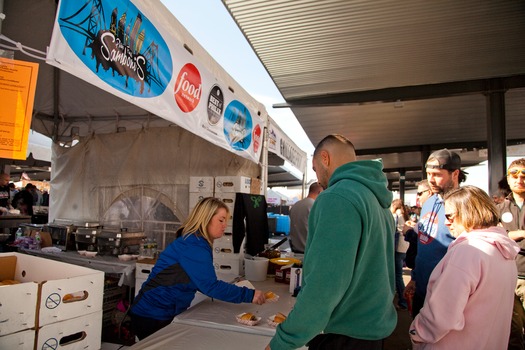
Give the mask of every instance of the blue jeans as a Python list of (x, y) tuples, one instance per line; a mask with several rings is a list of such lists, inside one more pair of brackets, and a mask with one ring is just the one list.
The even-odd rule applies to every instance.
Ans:
[(404, 260), (406, 256), (406, 253), (395, 252), (395, 276), (396, 292), (398, 296), (398, 306), (405, 308), (407, 307), (407, 302), (403, 295), (405, 287), (403, 279), (403, 268)]

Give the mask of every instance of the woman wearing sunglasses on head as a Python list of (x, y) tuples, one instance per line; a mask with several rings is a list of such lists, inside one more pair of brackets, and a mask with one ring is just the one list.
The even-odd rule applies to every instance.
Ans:
[(455, 239), (449, 246), (446, 254), (432, 272), (428, 285), (427, 294), (423, 307), (410, 326), (410, 334), (414, 349), (506, 349), (508, 343), (517, 271), (514, 260), (519, 251), (518, 245), (507, 236), (505, 229), (499, 226), (499, 213), (493, 201), (483, 190), (473, 186), (465, 186), (448, 192), (444, 197), (446, 224)]

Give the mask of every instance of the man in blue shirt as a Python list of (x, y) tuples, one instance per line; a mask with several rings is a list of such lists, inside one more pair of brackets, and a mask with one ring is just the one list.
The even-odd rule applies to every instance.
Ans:
[(413, 294), (412, 309), (412, 317), (416, 316), (423, 305), (429, 278), (434, 268), (446, 253), (448, 246), (454, 239), (445, 223), (446, 222), (444, 206), (443, 195), (449, 191), (458, 188), (460, 183), (466, 180), (466, 173), (461, 170), (461, 158), (457, 153), (446, 149), (442, 149), (431, 154), (426, 163), (426, 170), (428, 182), (433, 194), (423, 205), (417, 228), (418, 236), (418, 243), (417, 254), (411, 280), (405, 289), (405, 294)]

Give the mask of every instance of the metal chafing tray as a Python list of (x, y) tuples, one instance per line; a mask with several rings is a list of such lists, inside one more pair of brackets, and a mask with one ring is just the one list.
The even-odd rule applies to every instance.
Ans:
[(73, 234), (76, 228), (70, 221), (64, 220), (56, 220), (45, 225), (45, 230), (47, 230), (50, 234), (53, 246), (57, 247), (64, 251), (71, 250), (75, 250), (75, 238)]
[(125, 228), (103, 228), (99, 234), (97, 234), (97, 249), (99, 254), (103, 255), (108, 254), (116, 256), (124, 254), (139, 254), (140, 246), (143, 240), (147, 237), (144, 232), (137, 230), (132, 230)]
[(76, 249), (79, 251), (83, 250), (90, 251), (97, 251), (97, 242), (98, 244), (97, 238), (100, 233), (102, 229), (102, 226), (89, 225), (87, 226), (78, 226), (75, 233), (74, 233), (76, 245)]

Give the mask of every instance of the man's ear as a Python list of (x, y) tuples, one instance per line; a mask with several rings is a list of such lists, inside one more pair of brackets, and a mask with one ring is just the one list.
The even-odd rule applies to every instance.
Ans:
[(328, 167), (329, 166), (331, 161), (329, 152), (326, 151), (326, 150), (322, 150), (320, 155), (321, 157), (322, 164), (326, 167)]

